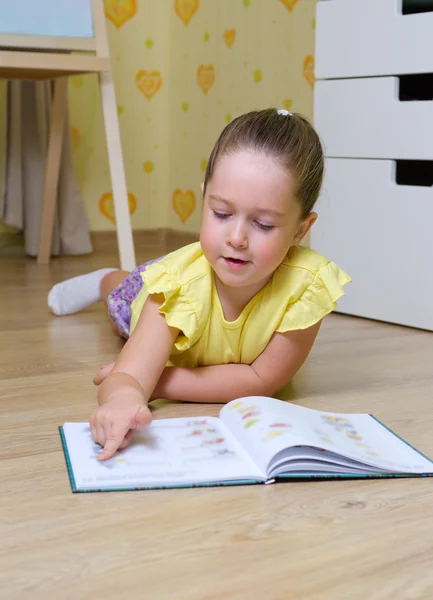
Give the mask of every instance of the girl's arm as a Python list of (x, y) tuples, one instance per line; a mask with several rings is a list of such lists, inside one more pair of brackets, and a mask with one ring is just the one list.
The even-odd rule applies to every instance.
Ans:
[(130, 430), (141, 428), (151, 421), (151, 416), (147, 404), (170, 355), (178, 330), (168, 326), (163, 315), (158, 310), (162, 299), (155, 295), (147, 298), (135, 330), (123, 348), (111, 372), (99, 388), (98, 397), (99, 408), (95, 410), (90, 419), (92, 438), (104, 448), (97, 459), (102, 460), (110, 458), (118, 449), (127, 445), (130, 437)]
[(116, 373), (122, 373), (132, 377), (137, 381), (143, 392), (143, 401), (148, 402), (153, 391), (168, 360), (172, 350), (174, 342), (180, 330), (168, 326), (164, 316), (158, 310), (164, 298), (159, 295), (151, 295), (146, 300), (135, 328), (119, 355), (110, 374), (100, 388), (98, 398), (100, 404), (105, 403), (105, 391), (112, 376)]
[(239, 364), (230, 364), (193, 368), (165, 367), (151, 398), (162, 398), (195, 402), (224, 403), (243, 396), (256, 395), (271, 396), (286, 385), (293, 377), (305, 361), (312, 347), (320, 328), (320, 322), (307, 329), (274, 334), (266, 348), (251, 365)]

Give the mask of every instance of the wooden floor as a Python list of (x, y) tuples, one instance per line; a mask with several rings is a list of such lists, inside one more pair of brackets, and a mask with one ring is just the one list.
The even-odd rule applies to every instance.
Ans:
[[(50, 315), (46, 306), (46, 295), (53, 282), (102, 266), (117, 266), (115, 253), (83, 258), (54, 259), (50, 267), (40, 267), (14, 249), (0, 254), (0, 396), (1, 434), (0, 463), (1, 491), (0, 597), (6, 599), (55, 598), (212, 600), (216, 599), (400, 600), (433, 598), (433, 479), (279, 484), (264, 486), (75, 495), (71, 493), (57, 429), (64, 421), (87, 420), (95, 404), (95, 391), (91, 382), (95, 370), (102, 364), (115, 358), (121, 343), (113, 334), (102, 306), (95, 306), (80, 314), (60, 319)], [(433, 334), (336, 315), (327, 318), (310, 358), (287, 392), (290, 399), (303, 405), (330, 411), (371, 412), (428, 455), (433, 456)], [(154, 418), (185, 415), (216, 415), (219, 407), (158, 402), (154, 405)], [(139, 258), (140, 262), (162, 253), (157, 247)]]

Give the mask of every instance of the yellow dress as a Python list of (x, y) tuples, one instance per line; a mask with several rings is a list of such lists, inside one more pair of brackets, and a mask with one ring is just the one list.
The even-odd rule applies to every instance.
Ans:
[(230, 322), (225, 320), (215, 284), (213, 271), (198, 242), (171, 253), (159, 261), (150, 265), (141, 274), (144, 286), (132, 303), (131, 333), (135, 327), (148, 293), (163, 293), (164, 301), (159, 310), (165, 317), (168, 324), (180, 330), (169, 360), (171, 366), (192, 367), (232, 363), (251, 364), (266, 347), (274, 333), (308, 328), (319, 321), (336, 307), (336, 302), (344, 293), (342, 286), (351, 281), (350, 277), (335, 264), (313, 250), (298, 246), (291, 249), (288, 255), (274, 273), (271, 279), (250, 301), (236, 320)]

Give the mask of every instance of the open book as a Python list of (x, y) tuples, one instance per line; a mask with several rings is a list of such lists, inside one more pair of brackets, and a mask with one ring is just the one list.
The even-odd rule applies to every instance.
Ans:
[(66, 423), (59, 428), (73, 492), (105, 491), (235, 484), (270, 483), (280, 479), (362, 477), (384, 477), (433, 475), (433, 462), (396, 435), (372, 416), (367, 414), (340, 414), (323, 412), (264, 397), (246, 397), (229, 403), (220, 410), (220, 417), (175, 418), (155, 421), (145, 430), (135, 432), (130, 446), (105, 462), (96, 461), (96, 456), (102, 449), (92, 441), (88, 423)]

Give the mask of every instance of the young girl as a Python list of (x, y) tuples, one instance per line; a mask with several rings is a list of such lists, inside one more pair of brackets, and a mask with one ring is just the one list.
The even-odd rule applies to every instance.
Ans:
[(158, 397), (196, 402), (217, 403), (248, 395), (272, 395), (289, 382), (307, 358), (319, 330), (322, 318), (335, 308), (337, 299), (344, 294), (342, 286), (351, 280), (349, 276), (320, 254), (298, 245), (318, 217), (313, 211), (321, 187), (324, 164), (323, 150), (317, 134), (304, 117), (281, 110), (268, 109), (248, 113), (232, 121), (223, 131), (210, 156), (202, 189), (204, 197), (200, 241), (139, 267), (131, 274), (111, 269), (98, 271), (54, 286), (49, 295), (49, 304), (55, 314), (69, 314), (103, 297), (121, 335), (128, 339), (115, 363), (103, 368), (96, 376), (99, 406), (90, 418), (93, 439), (104, 448), (98, 458), (103, 461), (128, 444), (132, 430), (146, 426), (152, 420), (148, 402)]

